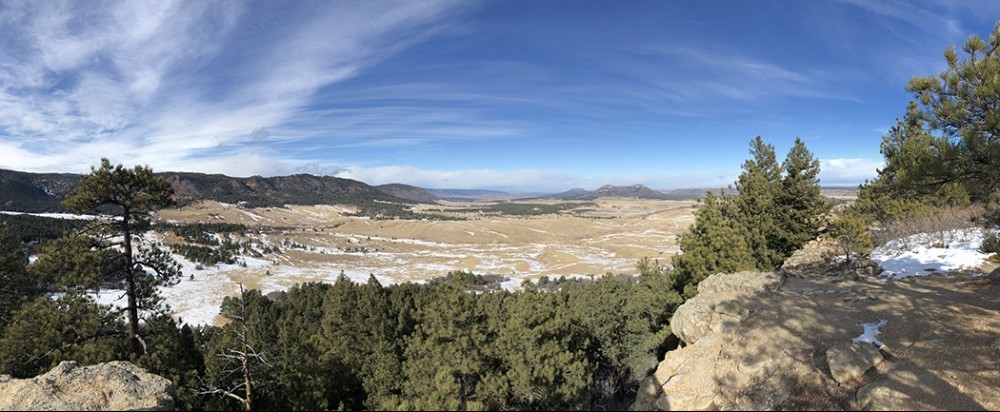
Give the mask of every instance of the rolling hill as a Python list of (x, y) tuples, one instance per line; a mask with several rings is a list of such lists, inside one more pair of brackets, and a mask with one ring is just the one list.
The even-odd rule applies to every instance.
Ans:
[[(239, 178), (216, 174), (177, 172), (165, 172), (156, 174), (172, 183), (176, 201), (182, 205), (204, 200), (212, 200), (227, 203), (240, 203), (250, 207), (270, 207), (291, 204), (307, 205), (332, 204), (369, 205), (375, 202), (404, 204), (423, 203), (433, 203), (433, 198), (418, 188), (405, 185), (382, 185), (390, 187), (377, 188), (358, 181), (328, 176), (319, 176), (300, 174), (288, 176)], [(24, 212), (64, 212), (59, 203), (79, 181), (82, 176), (75, 174), (42, 174), (0, 169), (0, 210)]]

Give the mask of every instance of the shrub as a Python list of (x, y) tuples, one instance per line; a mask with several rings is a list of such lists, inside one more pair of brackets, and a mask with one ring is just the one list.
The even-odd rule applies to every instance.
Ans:
[(985, 238), (979, 250), (982, 253), (1000, 253), (1000, 238), (998, 238), (996, 234), (991, 234)]
[[(924, 233), (931, 235), (932, 243), (939, 243), (943, 246), (956, 240), (952, 238), (956, 230), (965, 229), (978, 225), (981, 221), (986, 210), (979, 206), (962, 207), (952, 206), (951, 207), (929, 208), (919, 214), (903, 219), (894, 220), (886, 222), (877, 230), (872, 232), (874, 244), (880, 246), (895, 240), (901, 240), (915, 234)], [(905, 248), (913, 245), (904, 245)]]
[(846, 215), (832, 224), (830, 228), (829, 235), (836, 243), (840, 252), (844, 254), (847, 261), (850, 262), (851, 254), (856, 254), (862, 256), (869, 254), (873, 249), (872, 238), (865, 220), (859, 217), (851, 215)]

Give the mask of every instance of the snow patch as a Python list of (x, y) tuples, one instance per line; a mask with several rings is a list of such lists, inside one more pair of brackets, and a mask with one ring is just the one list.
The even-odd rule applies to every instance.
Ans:
[(881, 275), (895, 280), (913, 276), (923, 276), (935, 273), (945, 273), (956, 270), (979, 268), (992, 255), (978, 252), (985, 236), (981, 228), (970, 228), (929, 234), (924, 232), (891, 242), (874, 250), (870, 257), (884, 269)]
[(264, 218), (260, 216), (248, 211), (241, 209), (235, 209), (239, 212), (249, 217), (255, 221), (259, 221), (263, 219)]
[(114, 218), (110, 216), (100, 215), (82, 215), (63, 213), (31, 213), (8, 211), (0, 211), (0, 214), (13, 215), (27, 215), (51, 218), (73, 220), (92, 220), (100, 218), (109, 219)]
[(880, 318), (879, 322), (874, 322), (859, 324), (864, 328), (864, 332), (859, 336), (853, 339), (852, 342), (859, 343), (869, 343), (878, 346), (879, 350), (885, 348), (885, 344), (876, 337), (880, 332), (880, 328), (884, 326), (887, 322), (886, 320)]

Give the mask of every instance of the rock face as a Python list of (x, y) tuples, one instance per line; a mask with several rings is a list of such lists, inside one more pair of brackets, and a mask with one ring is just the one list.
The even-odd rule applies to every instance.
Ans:
[[(652, 375), (641, 382), (632, 410), (765, 410), (784, 409), (807, 410), (1000, 410), (996, 389), (1000, 386), (1000, 340), (996, 334), (1000, 325), (1000, 281), (979, 276), (959, 274), (919, 277), (893, 281), (865, 275), (857, 277), (836, 274), (844, 265), (816, 275), (800, 272), (716, 274), (701, 282), (698, 295), (677, 308), (670, 325), (684, 345), (666, 354)], [(887, 345), (881, 351), (870, 344), (851, 342), (865, 332), (863, 324), (886, 320), (877, 337)], [(857, 265), (862, 271), (873, 266), (866, 263)]]
[(118, 361), (89, 366), (80, 366), (75, 362), (68, 361), (61, 363), (49, 372), (31, 379), (10, 379), (6, 376), (0, 377), (0, 410), (174, 410), (174, 386), (169, 380), (149, 373), (131, 363)]
[(695, 344), (702, 337), (712, 333), (726, 333), (748, 317), (750, 312), (738, 304), (738, 298), (745, 295), (766, 293), (776, 290), (782, 282), (781, 276), (774, 273), (741, 272), (741, 273), (711, 276), (700, 283), (698, 287), (699, 294), (678, 308), (672, 317), (671, 326), (675, 335), (687, 344)]
[(830, 247), (817, 240), (813, 240), (807, 246), (795, 251), (792, 255), (785, 260), (780, 270), (787, 274), (795, 276), (808, 275), (814, 275), (822, 271), (828, 267), (826, 260), (826, 256), (830, 254)]
[(667, 353), (654, 374), (642, 382), (632, 410), (704, 410), (727, 409), (772, 409), (789, 402), (795, 394), (796, 388), (803, 385), (830, 386), (832, 381), (808, 365), (798, 353), (790, 357), (787, 349), (769, 343), (748, 332), (745, 322), (754, 316), (761, 302), (781, 287), (784, 279), (775, 273), (742, 272), (734, 274), (720, 274), (711, 276), (699, 284), (699, 294), (678, 308), (671, 321), (673, 332), (689, 345)]

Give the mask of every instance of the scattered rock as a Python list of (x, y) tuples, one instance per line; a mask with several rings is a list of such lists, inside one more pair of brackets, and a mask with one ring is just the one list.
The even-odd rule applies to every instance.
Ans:
[(855, 279), (859, 279), (867, 277), (873, 277), (883, 272), (883, 270), (876, 261), (868, 258), (860, 258), (854, 260), (847, 264), (844, 270), (843, 275), (849, 278)]
[(846, 386), (852, 385), (858, 383), (863, 375), (870, 369), (883, 360), (883, 357), (877, 348), (870, 344), (864, 343), (839, 344), (826, 351), (827, 360), (832, 377), (838, 382)]
[(0, 410), (174, 410), (174, 386), (169, 380), (147, 372), (141, 368), (130, 363), (118, 361), (89, 366), (81, 366), (71, 361), (65, 361), (43, 375), (28, 379), (14, 379), (0, 380)]
[(990, 341), (989, 346), (996, 354), (1000, 354), (1000, 337), (996, 337)]

